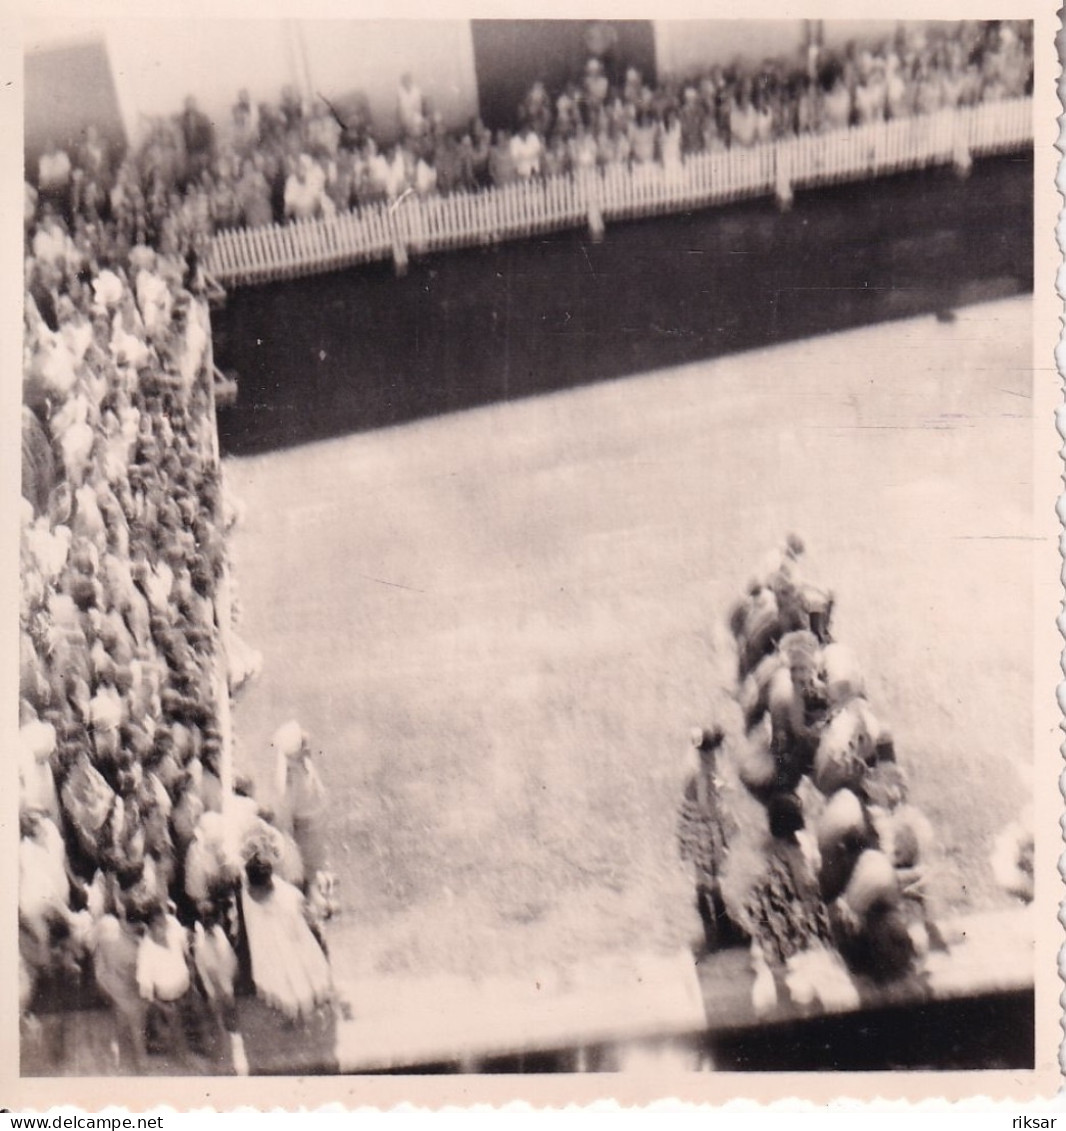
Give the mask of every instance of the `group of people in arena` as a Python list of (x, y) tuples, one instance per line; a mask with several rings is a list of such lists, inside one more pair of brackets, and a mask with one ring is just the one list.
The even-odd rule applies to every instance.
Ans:
[(304, 1017), (331, 999), (329, 963), (315, 931), (334, 906), (320, 896), (326, 864), (320, 827), (324, 792), (313, 766), (307, 737), (296, 723), (282, 728), (275, 739), (279, 789), (275, 810), (258, 805), (249, 779), (238, 777), (233, 793), (224, 789), (224, 707), (261, 662), (227, 623), (228, 539), (238, 509), (224, 492), (214, 433), (209, 319), (193, 261), (169, 252), (69, 234), (61, 218), (63, 201), (54, 194), (27, 228), (22, 416), (19, 922), (21, 1002), (29, 1033), (42, 1003), (106, 1002), (114, 1011), (127, 1066), (144, 1067), (149, 1033), (184, 1056), (190, 1031), (210, 1044), (210, 1026), (190, 1024), (190, 1016), (215, 1017), (230, 1036), (232, 1060), (239, 1069), (244, 1053), (235, 1024), (235, 993), (252, 989), (289, 1018)]
[(632, 66), (611, 83), (602, 59), (592, 56), (582, 72), (557, 92), (536, 81), (517, 108), (514, 123), (493, 133), (477, 118), (461, 129), (449, 129), (410, 74), (401, 77), (397, 93), (398, 137), (376, 131), (364, 99), (339, 107), (319, 96), (306, 103), (291, 86), (275, 102), (254, 104), (246, 91), (240, 92), (228, 122), (212, 122), (190, 97), (179, 115), (155, 118), (137, 149), (115, 154), (92, 128), (77, 146), (48, 145), (38, 162), (36, 184), (26, 188), (50, 203), (69, 226), (110, 224), (126, 247), (145, 242), (169, 252), (193, 245), (201, 251), (214, 231), (325, 216), (413, 192), (423, 196), (465, 192), (527, 180), (612, 167), (677, 169), (692, 155), (800, 135), (1025, 95), (1032, 85), (1032, 29), (1023, 21), (970, 22), (937, 29), (902, 28), (894, 38), (838, 51), (812, 46), (806, 60), (776, 59), (711, 66), (685, 78), (665, 77), (653, 86)]
[(751, 999), (758, 1014), (774, 1009), (785, 991), (795, 1005), (840, 1008), (859, 1004), (859, 985), (882, 984), (919, 975), (924, 955), (945, 943), (925, 904), (923, 881), (934, 843), (930, 822), (908, 799), (908, 776), (897, 759), (892, 734), (868, 700), (862, 672), (853, 653), (832, 637), (833, 596), (803, 576), (804, 544), (794, 535), (756, 573), (730, 621), (738, 652), (737, 723), (732, 732), (720, 723), (693, 733), (697, 761), (687, 781), (679, 822), (680, 854), (694, 866), (697, 900), (708, 950), (738, 939), (749, 939), (755, 975)]

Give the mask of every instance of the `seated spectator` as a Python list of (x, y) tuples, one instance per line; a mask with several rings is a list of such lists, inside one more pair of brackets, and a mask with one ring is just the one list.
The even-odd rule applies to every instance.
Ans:
[(489, 153), (489, 172), (493, 186), (502, 187), (514, 183), (517, 178), (517, 170), (515, 165), (510, 142), (510, 138), (505, 130), (498, 130), (496, 134), (496, 140)]
[(330, 102), (329, 108), (341, 129), (339, 147), (353, 151), (363, 148), (369, 136), (372, 122), (368, 99), (363, 92), (357, 91), (343, 98)]
[(544, 150), (542, 162), (543, 173), (547, 177), (563, 175), (570, 171), (569, 156), (566, 141), (557, 134)]
[(275, 151), (279, 149), (283, 143), (286, 131), (285, 119), (281, 112), (280, 107), (274, 107), (269, 103), (263, 102), (259, 104), (257, 113), (259, 142), (261, 146), (268, 150)]
[(1033, 34), (1025, 21), (1002, 21), (996, 29), (997, 49), (994, 54), (998, 76), (1005, 89), (1008, 98), (1021, 98), (1032, 91), (1033, 62), (1032, 44), (1025, 39)]
[(29, 181), (24, 181), (24, 228), (27, 236), (35, 223), (39, 199), (39, 195), (36, 189)]
[(824, 129), (844, 129), (850, 124), (851, 112), (851, 95), (844, 80), (843, 69), (838, 62), (832, 61), (824, 67), (819, 80), (822, 91), (822, 124)]
[(629, 67), (626, 72), (623, 88), (622, 97), (629, 104), (633, 106), (640, 106), (645, 89), (640, 71), (634, 67)]
[(610, 122), (599, 138), (599, 147), (601, 151), (601, 163), (605, 166), (614, 166), (628, 168), (632, 149), (628, 131), (622, 126)]
[(41, 202), (49, 204), (69, 224), (71, 217), (71, 196), (72, 164), (68, 153), (53, 139), (48, 140), (38, 162), (37, 190)]
[(367, 141), (366, 158), (366, 174), (363, 190), (365, 200), (383, 199), (387, 198), (389, 179), (389, 159), (379, 151), (375, 142), (372, 138)]
[(479, 187), (486, 187), (490, 182), (490, 175), (489, 162), (492, 145), (492, 134), (480, 118), (476, 118), (472, 123), (470, 131), (473, 175), (476, 183)]
[(658, 119), (664, 125), (668, 114), (679, 112), (681, 102), (681, 93), (679, 84), (674, 78), (668, 77), (661, 82), (653, 95), (652, 106), (652, 112)]
[(111, 157), (108, 145), (95, 125), (90, 124), (86, 127), (84, 140), (77, 153), (77, 165), (88, 179), (95, 181), (109, 188), (111, 177)]
[(419, 156), (415, 165), (414, 176), (414, 188), (418, 195), (424, 198), (433, 194), (437, 188), (438, 175), (435, 167), (427, 162), (424, 157)]
[(618, 54), (619, 38), (618, 30), (610, 21), (595, 20), (586, 27), (584, 38), (585, 45), (590, 57), (598, 63), (610, 83), (617, 83), (620, 79)]
[(446, 133), (442, 114), (438, 111), (432, 110), (427, 100), (426, 105), (425, 126), (421, 137), (409, 139), (406, 143), (406, 147), (411, 153), (414, 160), (422, 158), (430, 165), (435, 163), (436, 153)]
[[(437, 147), (434, 161), (437, 190), (443, 195), (448, 195), (460, 187), (471, 187), (462, 185), (463, 168), (460, 144), (452, 135), (444, 134)], [(469, 143), (469, 134), (465, 140)]]
[(682, 132), (680, 119), (677, 113), (670, 111), (667, 116), (662, 132), (660, 141), (662, 162), (667, 176), (675, 178), (680, 175), (682, 167)]
[(251, 103), (248, 89), (243, 89), (238, 92), (237, 100), (231, 111), (230, 134), (230, 143), (239, 155), (245, 156), (253, 152), (260, 142), (258, 113)]
[(730, 108), (729, 125), (731, 144), (744, 148), (754, 145), (756, 140), (758, 126), (756, 109), (751, 100), (751, 86), (747, 79), (738, 86)]
[(632, 159), (637, 166), (649, 166), (655, 162), (657, 149), (658, 126), (651, 114), (647, 112), (640, 112), (636, 124), (631, 128), (630, 133)]
[(886, 59), (885, 88), (886, 117), (890, 120), (896, 120), (905, 116), (909, 109), (908, 91), (903, 72), (903, 65), (898, 54), (894, 50), (889, 52)]
[(518, 121), (520, 125), (529, 125), (532, 130), (542, 138), (547, 137), (551, 130), (553, 118), (551, 104), (544, 82), (536, 81), (518, 109)]
[(341, 127), (325, 103), (319, 102), (313, 106), (305, 127), (305, 133), (308, 150), (313, 157), (332, 159), (336, 157), (341, 137)]
[(912, 83), (915, 92), (914, 99), (915, 112), (919, 114), (933, 114), (942, 107), (942, 89), (939, 76), (930, 64), (921, 63)]
[(178, 120), (185, 151), (185, 184), (199, 179), (210, 166), (214, 155), (214, 130), (209, 118), (199, 110), (195, 98), (190, 96), (185, 99), (183, 111)]
[(293, 169), (285, 183), (284, 204), (284, 215), (287, 220), (306, 220), (320, 217), (323, 213), (323, 202), (324, 174), (308, 154), (302, 154), (295, 163)]
[(516, 174), (519, 180), (526, 180), (541, 173), (542, 144), (540, 137), (528, 122), (521, 130), (510, 139), (510, 153)]
[(555, 125), (555, 134), (568, 142), (575, 134), (579, 119), (578, 110), (578, 92), (572, 87), (567, 87), (560, 94), (556, 100)]
[(354, 200), (357, 157), (352, 151), (342, 148), (338, 150), (335, 160), (329, 163), (326, 182), (326, 192), (337, 212), (348, 212)]
[(410, 73), (405, 73), (401, 77), (397, 91), (397, 103), (398, 117), (402, 133), (407, 137), (420, 137), (426, 126), (424, 99), (421, 89), (416, 85)]
[(575, 132), (569, 143), (570, 165), (577, 176), (587, 176), (595, 171), (598, 159), (598, 149), (595, 137), (580, 121)]
[(770, 95), (759, 89), (754, 95), (752, 106), (754, 113), (755, 139), (757, 143), (762, 144), (772, 141), (774, 134), (774, 117), (771, 107)]
[(887, 87), (883, 70), (868, 52), (864, 52), (860, 58), (858, 71), (859, 77), (853, 93), (853, 98), (856, 123), (860, 125), (873, 123), (884, 119), (887, 106)]
[(387, 159), (385, 186), (386, 195), (391, 200), (399, 199), (412, 185), (415, 165), (412, 155), (401, 145), (394, 145), (391, 151), (391, 156)]
[(703, 147), (705, 110), (700, 100), (699, 93), (695, 87), (684, 88), (682, 105), (679, 114), (681, 133), (681, 152), (687, 154), (699, 152)]
[(294, 86), (287, 84), (282, 88), (279, 107), (281, 123), (284, 133), (294, 138), (301, 138), (304, 121), (304, 109), (302, 100)]
[(604, 71), (604, 66), (599, 58), (590, 58), (586, 64), (583, 85), (584, 101), (589, 108), (601, 108), (607, 100), (609, 89), (609, 81)]
[[(60, 273), (66, 257), (68, 237), (66, 228), (52, 203), (46, 201), (41, 208), (39, 222), (31, 244), (33, 255), (39, 264), (52, 266)], [(61, 274), (57, 274), (56, 283), (61, 278)]]
[(221, 164), (213, 181), (213, 188), (210, 195), (210, 214), (214, 229), (222, 231), (238, 227), (241, 222), (242, 208), (237, 195), (235, 179), (231, 171), (230, 161)]

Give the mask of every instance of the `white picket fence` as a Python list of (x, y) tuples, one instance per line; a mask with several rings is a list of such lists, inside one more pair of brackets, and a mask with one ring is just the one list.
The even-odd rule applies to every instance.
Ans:
[(542, 179), (474, 192), (422, 198), (410, 194), (394, 204), (376, 203), (325, 219), (218, 233), (213, 241), (206, 268), (227, 285), (258, 283), (333, 270), (350, 265), (391, 258), (404, 264), (409, 253), (418, 254), (530, 236), (552, 230), (590, 225), (595, 231), (602, 221), (650, 216), (774, 194), (784, 203), (795, 189), (863, 179), (948, 163), (964, 171), (974, 157), (1010, 151), (1029, 145), (1033, 139), (1032, 99), (1022, 98), (776, 141), (749, 148), (737, 148), (691, 156), (674, 169), (659, 165), (624, 167)]

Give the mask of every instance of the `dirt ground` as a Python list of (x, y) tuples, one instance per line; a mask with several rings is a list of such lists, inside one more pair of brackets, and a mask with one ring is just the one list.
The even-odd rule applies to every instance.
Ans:
[(264, 672), (239, 703), (235, 721), (242, 755), (268, 801), (273, 771), (267, 747), (273, 728), (294, 715), (311, 731), (331, 797), (331, 848), (346, 910), (332, 947), (354, 973), (470, 976), (563, 970), (574, 957), (636, 948), (667, 951), (690, 939), (696, 924), (673, 836), (688, 729), (709, 719), (729, 693), (734, 665), (724, 620), (752, 565), (790, 529), (806, 537), (812, 573), (837, 591), (836, 633), (863, 661), (871, 701), (891, 723), (915, 796), (941, 837), (931, 885), (936, 909), (969, 912), (997, 903), (986, 855), (993, 833), (1018, 814), (1032, 789), (1032, 576), (1031, 299), (1017, 298), (960, 309), (953, 323), (925, 316), (226, 463), (229, 485), (248, 507), (233, 547), (246, 640), (265, 654)]

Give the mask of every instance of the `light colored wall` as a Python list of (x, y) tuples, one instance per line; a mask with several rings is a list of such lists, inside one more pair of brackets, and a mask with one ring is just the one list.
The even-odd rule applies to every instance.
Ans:
[(850, 40), (860, 44), (888, 39), (894, 35), (901, 22), (897, 20), (881, 19), (859, 20), (823, 20), (824, 40), (826, 47), (844, 47)]
[(297, 26), (306, 56), (308, 76), (316, 91), (331, 99), (360, 91), (368, 98), (376, 133), (388, 137), (397, 127), (397, 87), (402, 73), (409, 72), (435, 109), (442, 113), (447, 127), (461, 125), (477, 112), (478, 97), (470, 21), (380, 21), (306, 21)]
[(804, 38), (804, 21), (800, 20), (737, 20), (680, 21), (655, 20), (656, 54), (659, 76), (691, 74), (709, 64), (727, 64), (739, 57), (755, 62), (765, 57), (794, 56), (799, 60)]
[(226, 125), (238, 90), (246, 87), (254, 101), (276, 101), (282, 85), (299, 81), (298, 61), (293, 50), (291, 31), (287, 21), (215, 20), (210, 21), (155, 19), (112, 21), (107, 24), (106, 37), (119, 101), (130, 137), (136, 141), (142, 134), (145, 115), (170, 115), (181, 110), (185, 96), (193, 93), (201, 109), (215, 122)]
[(897, 20), (878, 19), (874, 20), (824, 20), (825, 38), (826, 46), (843, 47), (850, 41), (860, 44), (882, 42), (893, 37), (901, 26), (911, 30), (924, 30), (928, 33), (935, 32), (950, 32), (957, 27), (957, 21), (937, 20)]
[(276, 101), (283, 85), (290, 84), (311, 98), (319, 91), (331, 100), (360, 90), (368, 97), (376, 126), (388, 136), (396, 126), (396, 92), (400, 75), (409, 70), (449, 126), (459, 125), (477, 112), (477, 89), (470, 21), (398, 20), (353, 21), (237, 20), (184, 20), (163, 18), (136, 20), (37, 21), (26, 41), (27, 50), (47, 51), (75, 40), (102, 39), (106, 44), (120, 110), (128, 136), (135, 142), (143, 135), (146, 116), (178, 113), (187, 94), (193, 93), (201, 109), (217, 123), (227, 124), (238, 89), (247, 88), (254, 101)]

